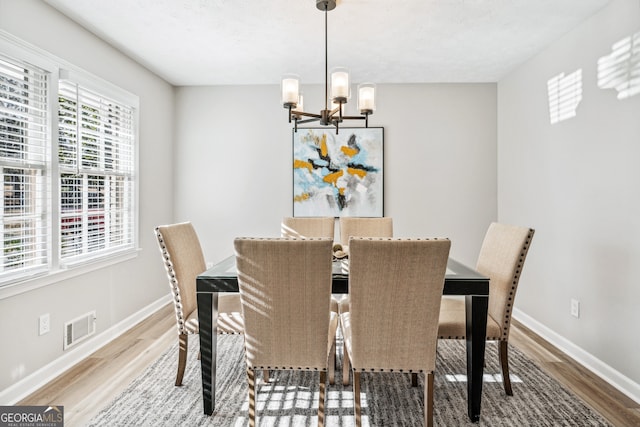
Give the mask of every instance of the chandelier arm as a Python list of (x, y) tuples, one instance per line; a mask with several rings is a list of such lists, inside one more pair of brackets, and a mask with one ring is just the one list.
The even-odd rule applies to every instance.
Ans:
[(365, 120), (365, 117), (363, 116), (342, 116), (342, 119), (345, 120)]
[(332, 116), (340, 110), (341, 112), (341, 105), (337, 107), (330, 111), (329, 116)]
[(309, 123), (314, 122), (319, 120), (321, 118), (310, 118), (312, 119), (297, 120), (296, 123), (299, 124)]
[(310, 113), (304, 112), (300, 112), (296, 111), (295, 114), (299, 116), (312, 117), (318, 119), (320, 119), (322, 116), (319, 114)]

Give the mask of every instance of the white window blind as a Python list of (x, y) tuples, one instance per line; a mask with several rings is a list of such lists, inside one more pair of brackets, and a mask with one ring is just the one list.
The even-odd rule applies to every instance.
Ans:
[(49, 143), (48, 124), (49, 116), (47, 112), (48, 98), (48, 77), (47, 73), (32, 65), (0, 56), (0, 170), (3, 186), (3, 196), (0, 201), (0, 283), (47, 270), (49, 261), (50, 247), (48, 216), (49, 196), (47, 181), (47, 172), (49, 168), (47, 149)]
[(59, 82), (58, 106), (59, 122), (58, 156), (60, 175), (60, 256), (63, 263), (72, 263), (134, 248), (134, 160), (135, 148), (134, 111), (132, 107), (108, 98), (71, 81), (63, 80)]

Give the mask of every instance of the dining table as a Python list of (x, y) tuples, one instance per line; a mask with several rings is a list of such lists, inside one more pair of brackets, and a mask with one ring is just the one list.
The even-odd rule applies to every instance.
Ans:
[[(443, 295), (459, 295), (465, 297), (466, 333), (466, 356), (468, 416), (472, 422), (479, 422), (480, 418), (487, 318), (489, 291), (489, 279), (475, 270), (449, 257), (443, 290)], [(197, 276), (196, 284), (201, 364), (203, 407), (205, 415), (212, 415), (215, 409), (216, 379), (218, 292), (239, 292), (235, 255), (224, 259)], [(343, 260), (336, 259), (333, 261), (332, 294), (348, 294), (348, 271)]]

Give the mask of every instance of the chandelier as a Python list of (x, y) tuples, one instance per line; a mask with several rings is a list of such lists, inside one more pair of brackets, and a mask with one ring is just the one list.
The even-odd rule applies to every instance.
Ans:
[[(368, 118), (375, 110), (375, 83), (363, 83), (358, 86), (358, 106), (361, 116), (343, 116), (343, 106), (350, 99), (350, 83), (347, 69), (340, 67), (331, 70), (331, 85), (329, 98), (329, 79), (327, 45), (327, 12), (336, 8), (336, 0), (316, 0), (316, 6), (319, 10), (324, 11), (325, 19), (325, 107), (319, 114), (303, 112), (303, 95), (299, 92), (300, 79), (295, 75), (289, 74), (284, 76), (281, 83), (282, 102), (285, 109), (288, 109), (289, 123), (294, 122), (294, 131), (297, 131), (298, 125), (318, 121), (321, 126), (335, 126), (337, 135), (341, 123), (345, 120), (365, 120), (365, 127), (368, 127)], [(332, 109), (329, 109), (329, 100), (331, 96)]]

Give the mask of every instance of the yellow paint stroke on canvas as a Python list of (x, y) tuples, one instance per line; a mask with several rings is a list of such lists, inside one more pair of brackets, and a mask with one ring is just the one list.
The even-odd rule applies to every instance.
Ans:
[(338, 171), (327, 175), (322, 179), (326, 182), (336, 185), (338, 179), (343, 175), (343, 172), (344, 171), (340, 170)]
[(358, 149), (349, 147), (347, 146), (341, 146), (341, 151), (346, 155), (350, 157), (352, 157), (356, 155), (359, 151)]
[(302, 202), (309, 199), (310, 198), (310, 194), (308, 193), (302, 193), (304, 194), (294, 196), (294, 202)]
[(313, 171), (313, 165), (309, 162), (297, 159), (294, 159), (294, 168), (304, 168), (308, 169), (309, 173)]
[(347, 168), (349, 174), (360, 176), (358, 177), (363, 178), (367, 175), (367, 171), (361, 169), (349, 168)]
[(321, 155), (322, 157), (326, 157), (328, 153), (326, 138), (326, 134), (323, 134), (322, 137), (320, 145)]

